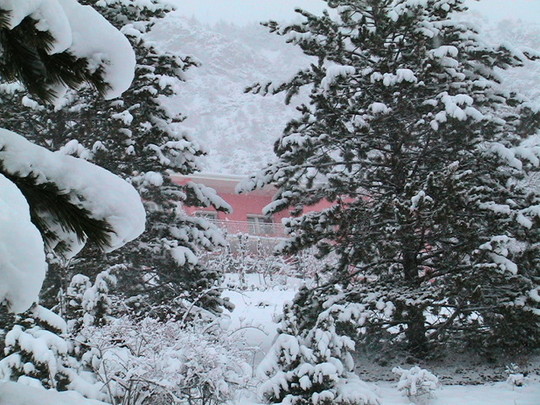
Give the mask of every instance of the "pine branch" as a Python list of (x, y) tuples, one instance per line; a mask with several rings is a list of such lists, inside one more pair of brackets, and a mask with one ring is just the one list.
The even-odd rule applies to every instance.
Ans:
[(45, 102), (51, 102), (57, 95), (54, 88), (59, 85), (64, 85), (70, 88), (75, 89), (85, 82), (90, 83), (100, 94), (104, 94), (110, 87), (103, 79), (103, 68), (90, 70), (86, 59), (78, 58), (67, 51), (50, 55), (48, 52), (52, 49), (55, 40), (50, 32), (38, 30), (36, 26), (36, 21), (27, 16), (19, 25), (11, 29), (8, 25), (9, 19), (9, 11), (0, 10), (0, 44), (2, 51), (2, 58), (0, 62), (0, 75), (4, 81), (19, 81), (25, 85), (29, 92)]
[[(89, 241), (95, 244), (102, 250), (110, 244), (110, 235), (113, 231), (106, 220), (93, 218), (90, 211), (75, 204), (71, 201), (70, 195), (51, 182), (39, 183), (36, 175), (31, 174), (24, 177), (9, 173), (0, 165), (0, 173), (17, 185), (29, 204), (32, 223), (36, 226), (44, 238), (47, 245), (52, 246), (58, 242), (58, 237), (50, 226), (51, 223), (60, 225), (61, 229), (67, 232), (74, 233), (79, 241)], [(58, 245), (60, 250), (58, 253), (62, 254), (62, 246)]]

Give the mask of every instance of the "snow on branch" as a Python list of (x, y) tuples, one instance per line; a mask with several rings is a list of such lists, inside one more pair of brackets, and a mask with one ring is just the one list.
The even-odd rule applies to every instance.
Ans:
[(46, 271), (45, 256), (42, 237), (37, 229), (30, 220), (29, 208), (25, 198), (16, 186), (6, 178), (0, 174), (0, 225), (0, 302), (6, 300), (14, 312), (22, 312), (30, 306), (38, 295)]
[[(89, 6), (83, 6), (75, 0), (0, 0), (0, 10), (7, 20), (1, 28), (10, 33), (16, 29), (26, 31), (29, 20), (35, 22), (34, 27), (36, 35), (46, 39), (44, 44), (37, 42), (31, 45), (37, 48), (29, 51), (33, 59), (22, 63), (13, 69), (23, 69), (16, 75), (28, 85), (32, 85), (31, 81), (37, 81), (32, 88), (35, 90), (44, 85), (52, 92), (53, 99), (62, 95), (68, 87), (75, 87), (83, 81), (90, 81), (103, 84), (102, 93), (108, 99), (120, 96), (130, 85), (134, 77), (135, 61), (135, 54), (127, 38), (94, 9)], [(86, 76), (66, 79), (67, 70), (54, 57), (65, 52), (79, 60), (86, 61)], [(8, 64), (12, 59), (8, 56)]]
[(206, 207), (214, 207), (216, 210), (226, 212), (232, 212), (232, 207), (224, 199), (219, 196), (215, 190), (209, 187), (197, 183), (191, 182), (186, 183), (186, 187), (195, 194), (200, 204)]
[[(19, 312), (26, 310), (37, 298), (45, 273), (46, 266), (43, 239), (35, 224), (40, 224), (45, 235), (55, 234), (55, 244), (64, 246), (62, 252), (65, 257), (71, 257), (80, 251), (88, 239), (88, 230), (82, 226), (82, 235), (71, 223), (82, 220), (86, 224), (105, 224), (106, 237), (102, 246), (107, 252), (116, 249), (139, 236), (145, 228), (145, 212), (139, 195), (131, 185), (106, 170), (80, 159), (49, 151), (8, 130), (0, 129), (0, 281), (0, 302), (7, 301), (12, 311)], [(61, 198), (71, 210), (59, 221), (58, 207), (47, 198), (52, 195)], [(71, 217), (70, 212), (82, 214), (83, 218)], [(44, 192), (35, 193), (28, 199), (33, 188)]]
[[(91, 218), (105, 221), (110, 229), (108, 243), (104, 247), (106, 251), (111, 251), (120, 247), (139, 236), (144, 231), (145, 219), (145, 212), (138, 193), (132, 186), (115, 175), (100, 167), (83, 160), (53, 152), (29, 142), (23, 137), (5, 129), (0, 129), (0, 163), (2, 172), (6, 175), (13, 176), (20, 178), (31, 176), (36, 185), (51, 183), (55, 184), (62, 193), (67, 195), (70, 203), (82, 209), (87, 210)], [(82, 247), (85, 240), (72, 243), (71, 256), (77, 253)]]

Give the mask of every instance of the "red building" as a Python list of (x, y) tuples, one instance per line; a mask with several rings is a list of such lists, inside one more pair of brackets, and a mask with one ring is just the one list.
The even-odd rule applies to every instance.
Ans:
[[(177, 175), (171, 179), (178, 184), (185, 184), (191, 181), (213, 188), (218, 194), (222, 198), (232, 206), (233, 212), (229, 214), (217, 211), (212, 208), (200, 207), (185, 207), (186, 212), (192, 215), (205, 217), (217, 224), (230, 235), (242, 233), (254, 236), (274, 239), (285, 237), (284, 228), (281, 222), (283, 218), (290, 216), (287, 210), (269, 217), (262, 216), (262, 209), (271, 202), (276, 190), (273, 186), (269, 186), (249, 193), (239, 194), (235, 193), (236, 186), (246, 177), (242, 176), (211, 174), (197, 174), (189, 176)], [(329, 203), (322, 202), (312, 207), (306, 211), (316, 211), (328, 207)]]

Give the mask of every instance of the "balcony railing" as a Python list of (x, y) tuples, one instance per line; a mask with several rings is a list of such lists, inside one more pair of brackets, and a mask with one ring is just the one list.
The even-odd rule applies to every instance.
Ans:
[(284, 226), (280, 223), (265, 223), (246, 221), (240, 221), (220, 220), (212, 219), (209, 221), (216, 225), (228, 234), (232, 235), (241, 233), (259, 237), (280, 238), (285, 238), (286, 236)]

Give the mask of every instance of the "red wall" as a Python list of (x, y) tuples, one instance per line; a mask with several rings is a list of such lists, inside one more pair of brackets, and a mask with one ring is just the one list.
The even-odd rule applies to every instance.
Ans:
[[(218, 219), (222, 220), (226, 219), (234, 221), (246, 221), (248, 215), (262, 215), (263, 208), (272, 201), (272, 196), (227, 193), (223, 193), (216, 190), (221, 197), (233, 207), (233, 212), (229, 214), (221, 212), (218, 212)], [(186, 212), (192, 214), (198, 211), (216, 211), (211, 208), (185, 207)], [(286, 213), (281, 213), (273, 216), (275, 222), (280, 222), (281, 218), (286, 217)]]
[[(222, 187), (214, 181), (214, 183), (208, 185), (216, 190), (221, 197), (233, 207), (233, 212), (229, 214), (228, 213), (218, 212), (218, 220), (239, 221), (243, 222), (247, 220), (247, 215), (262, 215), (262, 211), (265, 206), (272, 202), (272, 198), (276, 190), (255, 191), (255, 192), (244, 194), (238, 194), (228, 191), (233, 188), (230, 181), (224, 182)], [(325, 200), (311, 207), (305, 208), (304, 212), (317, 211), (326, 208), (332, 205)], [(198, 207), (184, 207), (188, 214), (193, 214), (198, 211), (210, 211), (215, 212), (214, 208)], [(273, 215), (273, 223), (281, 223), (281, 219), (290, 216), (287, 210)], [(183, 179), (174, 179), (179, 184), (183, 184), (192, 180), (185, 178)], [(194, 179), (193, 182), (206, 183), (198, 179)]]

